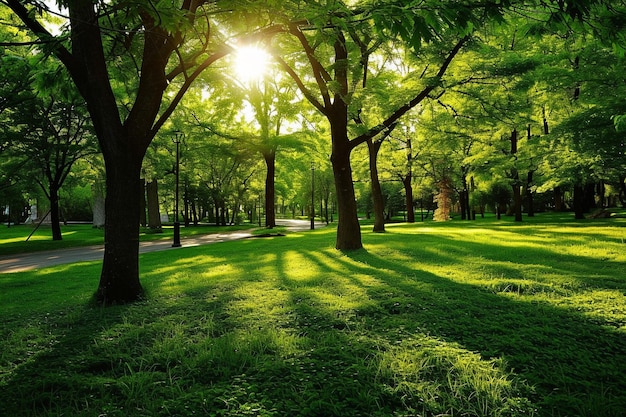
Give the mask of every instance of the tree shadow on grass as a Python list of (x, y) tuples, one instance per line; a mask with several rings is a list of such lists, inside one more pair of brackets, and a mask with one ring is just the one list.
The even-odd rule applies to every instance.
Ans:
[[(626, 349), (620, 333), (593, 323), (582, 313), (484, 286), (464, 283), (431, 271), (427, 267), (458, 264), (483, 244), (464, 242), (462, 252), (450, 238), (424, 238), (424, 248), (403, 247), (391, 232), (383, 237), (390, 250), (376, 247), (378, 236), (367, 236), (368, 249), (344, 254), (328, 248), (327, 237), (319, 238), (316, 250), (298, 248), (297, 239), (286, 241), (240, 242), (217, 248), (196, 248), (180, 253), (180, 259), (165, 266), (158, 255), (148, 255), (142, 263), (154, 272), (144, 273), (144, 282), (153, 296), (145, 302), (108, 309), (86, 308), (58, 322), (64, 328), (50, 328), (52, 342), (2, 380), (0, 415), (55, 415), (73, 410), (75, 415), (143, 416), (148, 415), (382, 416), (455, 414), (494, 416), (480, 407), (484, 399), (504, 415), (525, 415), (505, 407), (510, 399), (522, 405), (526, 395), (539, 407), (539, 416), (622, 416), (626, 405), (625, 393)], [(490, 388), (458, 387), (463, 376), (481, 370)], [(496, 252), (482, 263), (494, 268), (507, 260), (507, 253)], [(562, 275), (577, 258), (561, 254)], [(505, 368), (491, 358), (504, 358), (513, 374), (507, 374)], [(494, 388), (498, 384), (506, 384), (519, 380), (518, 388)], [(440, 245), (441, 251), (426, 253), (428, 244)], [(524, 388), (522, 379), (535, 386), (535, 393)], [(226, 255), (230, 249), (238, 251), (237, 258)], [(489, 389), (501, 397), (491, 400)], [(515, 262), (505, 271), (516, 272)], [(583, 266), (579, 274), (594, 270)], [(394, 262), (400, 254), (406, 262)], [(465, 364), (465, 375), (458, 370)]]
[[(405, 327), (418, 332), (425, 332), (447, 341), (458, 343), (468, 350), (479, 352), (484, 358), (503, 357), (515, 372), (536, 388), (534, 402), (540, 406), (540, 415), (613, 416), (623, 415), (626, 405), (626, 382), (623, 377), (626, 370), (626, 344), (622, 333), (610, 328), (599, 326), (581, 313), (570, 309), (556, 307), (543, 300), (523, 299), (495, 293), (484, 287), (460, 283), (450, 278), (435, 275), (423, 270), (407, 268), (384, 257), (364, 250), (348, 254), (350, 259), (363, 266), (355, 268), (362, 273), (372, 273), (372, 268), (380, 271), (385, 286), (370, 289), (370, 296), (384, 308), (378, 315), (396, 314)], [(363, 312), (365, 320), (376, 320), (376, 312)], [(484, 245), (469, 245), (465, 243), (462, 247), (485, 251)], [(569, 256), (561, 256), (564, 264), (573, 263), (577, 260)], [(587, 284), (596, 288), (607, 281), (595, 281)], [(419, 259), (420, 253), (411, 251), (404, 254)], [(444, 258), (439, 262), (452, 262)]]

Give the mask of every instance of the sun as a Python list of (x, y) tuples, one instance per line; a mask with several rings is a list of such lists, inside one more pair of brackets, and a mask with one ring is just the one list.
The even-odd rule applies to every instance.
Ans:
[(263, 49), (256, 46), (245, 46), (237, 49), (235, 56), (234, 64), (235, 74), (238, 80), (242, 82), (246, 82), (255, 81), (261, 79), (266, 73), (269, 65), (270, 57), (269, 53)]

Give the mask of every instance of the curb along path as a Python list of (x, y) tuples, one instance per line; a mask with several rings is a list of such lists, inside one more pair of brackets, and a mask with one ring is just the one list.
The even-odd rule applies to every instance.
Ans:
[[(81, 247), (29, 253), (6, 256), (0, 256), (0, 274), (7, 273), (29, 271), (51, 266), (72, 263), (102, 260), (104, 249), (102, 245), (95, 246)], [(181, 239), (182, 248), (242, 239), (254, 236), (248, 231), (236, 231), (234, 232), (217, 233), (185, 238)], [(167, 250), (177, 250), (181, 248), (171, 248), (172, 240), (158, 240), (154, 241), (140, 242), (139, 253), (143, 253)], [(305, 231), (310, 225), (309, 221), (287, 220), (279, 222), (290, 231)], [(316, 228), (326, 225), (322, 223), (316, 223)]]

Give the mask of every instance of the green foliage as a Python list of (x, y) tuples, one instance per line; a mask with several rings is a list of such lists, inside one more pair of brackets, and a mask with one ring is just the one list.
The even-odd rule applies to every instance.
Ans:
[(620, 132), (622, 132), (626, 131), (626, 115), (617, 115), (613, 117), (613, 118), (616, 130)]

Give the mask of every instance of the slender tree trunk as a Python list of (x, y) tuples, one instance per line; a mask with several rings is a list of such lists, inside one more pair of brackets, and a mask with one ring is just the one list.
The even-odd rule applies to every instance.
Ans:
[[(515, 217), (515, 222), (522, 222), (522, 206), (521, 189), (519, 177), (519, 173), (516, 166), (514, 166), (511, 173), (512, 183), (513, 205), (512, 210)], [(518, 133), (516, 129), (512, 129), (510, 141), (511, 141), (511, 155), (514, 157), (515, 165), (517, 161), (516, 152), (517, 154), (518, 137)]]
[(410, 171), (407, 175), (402, 178), (402, 182), (404, 187), (405, 193), (405, 206), (407, 214), (407, 223), (415, 223), (415, 211), (413, 203), (412, 175)]
[(381, 187), (378, 175), (377, 164), (377, 157), (383, 141), (373, 141), (371, 138), (366, 141), (368, 147), (371, 188), (373, 202), (374, 220), (373, 232), (380, 233), (385, 232), (384, 207), (384, 201)]
[(60, 223), (59, 197), (58, 190), (57, 186), (51, 184), (49, 188), (50, 213), (52, 236), (53, 241), (58, 241), (62, 240), (62, 235)]
[(105, 252), (99, 286), (96, 295), (97, 300), (105, 305), (135, 301), (142, 296), (143, 290), (139, 280), (139, 217), (141, 184), (140, 180), (141, 158), (135, 158), (122, 151), (114, 159), (117, 163), (107, 164), (107, 176), (106, 180), (107, 192), (105, 203), (106, 220), (105, 227)]
[(598, 195), (598, 203), (600, 203), (595, 206), (601, 208), (608, 207), (608, 204), (606, 204), (606, 188), (604, 182), (605, 181), (600, 181), (597, 185), (597, 190), (596, 194)]
[(226, 226), (227, 226), (227, 211), (225, 202), (222, 201), (221, 203), (220, 212), (220, 221), (221, 225)]
[(325, 198), (324, 199), (324, 207), (325, 219), (327, 226), (329, 223), (329, 198), (327, 197)]
[(191, 205), (190, 210), (191, 210), (191, 214), (193, 217), (193, 222), (197, 227), (198, 221), (198, 214), (197, 210), (198, 208), (196, 204), (196, 200), (195, 199), (191, 199), (190, 204)]
[(265, 226), (271, 229), (276, 226), (275, 205), (275, 150), (273, 149), (262, 153), (263, 155), (266, 166), (265, 193), (265, 201), (266, 215)]
[(461, 180), (462, 191), (458, 194), (460, 194), (461, 220), (472, 220), (470, 209), (469, 200), (469, 189), (467, 179), (467, 173), (468, 169), (466, 167), (462, 167), (462, 171)]
[(534, 194), (532, 190), (533, 172), (534, 171), (530, 170), (527, 176), (526, 192), (527, 206), (527, 217), (534, 217), (535, 212), (534, 211)]
[(189, 228), (190, 224), (190, 220), (189, 199), (189, 182), (187, 177), (185, 175), (184, 183), (183, 181), (184, 187), (183, 195), (184, 215), (184, 226)]
[[(415, 211), (413, 201), (412, 174), (413, 158), (412, 145), (412, 141), (409, 136), (406, 143), (407, 172), (402, 178), (402, 182), (404, 187), (405, 193), (405, 203), (407, 215), (407, 223), (415, 223)], [(420, 210), (422, 209), (420, 206)]]
[(514, 179), (514, 183), (512, 187), (513, 195), (513, 208), (515, 220), (517, 222), (522, 222), (522, 205), (521, 188), (519, 184), (519, 177), (516, 178), (518, 179)]

